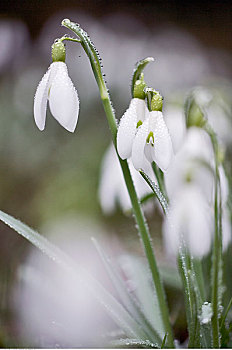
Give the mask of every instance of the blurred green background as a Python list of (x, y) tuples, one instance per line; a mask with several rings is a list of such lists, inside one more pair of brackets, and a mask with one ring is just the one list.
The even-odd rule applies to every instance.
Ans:
[[(132, 217), (124, 215), (119, 208), (109, 216), (103, 215), (98, 199), (98, 190), (101, 161), (104, 153), (110, 142), (110, 136), (97, 88), (85, 54), (79, 46), (71, 43), (67, 43), (67, 63), (71, 77), (78, 91), (80, 99), (80, 112), (78, 125), (74, 134), (68, 133), (54, 120), (48, 110), (45, 132), (41, 132), (36, 128), (33, 118), (33, 99), (37, 85), (51, 62), (50, 48), (55, 38), (68, 32), (59, 25), (64, 17), (80, 23), (89, 34), (100, 53), (117, 118), (123, 114), (130, 101), (130, 81), (134, 65), (138, 60), (148, 56), (155, 56), (155, 63), (145, 72), (148, 83), (163, 93), (166, 105), (172, 101), (182, 104), (187, 90), (195, 85), (217, 80), (224, 82), (230, 80), (232, 75), (231, 58), (232, 44), (230, 36), (231, 2), (206, 1), (196, 2), (168, 1), (51, 1), (1, 1), (0, 8), (0, 162), (0, 209), (18, 218), (46, 235), (46, 225), (58, 222), (65, 217), (77, 217), (87, 225), (89, 223), (99, 231), (110, 237), (119, 237), (126, 250), (138, 254), (142, 254)], [(15, 311), (12, 300), (12, 292), (17, 275), (17, 267), (26, 260), (30, 245), (1, 223), (0, 225), (0, 346), (5, 347), (26, 344), (26, 339), (19, 335), (21, 326), (15, 320)], [(161, 241), (161, 217), (157, 208), (152, 217), (148, 216), (160, 261), (164, 260)], [(176, 330), (180, 338), (185, 336), (184, 326), (181, 334), (180, 328)], [(95, 234), (86, 232), (87, 236)]]

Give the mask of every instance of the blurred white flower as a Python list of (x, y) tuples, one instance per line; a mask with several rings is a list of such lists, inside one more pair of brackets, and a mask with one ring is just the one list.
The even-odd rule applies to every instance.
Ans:
[(117, 149), (119, 154), (122, 159), (125, 159), (131, 157), (132, 147), (135, 136), (138, 129), (138, 126), (142, 124), (148, 112), (148, 109), (144, 100), (137, 98), (133, 98), (130, 103), (129, 107), (124, 114), (120, 120), (120, 123), (118, 128), (117, 137)]
[(164, 112), (164, 118), (170, 134), (172, 142), (174, 153), (176, 154), (179, 150), (183, 143), (185, 134), (186, 132), (186, 124), (182, 106), (181, 107), (170, 105), (169, 105), (165, 107)]
[(48, 99), (51, 113), (56, 120), (66, 129), (71, 132), (74, 132), (77, 123), (79, 111), (79, 101), (78, 97), (77, 92), (68, 74), (67, 65), (63, 62), (53, 62), (50, 66), (48, 70), (45, 74), (40, 82), (36, 91), (34, 102), (34, 116), (36, 124), (40, 130), (43, 130), (45, 126), (47, 104)]
[(169, 199), (173, 197), (186, 182), (193, 182), (198, 185), (202, 192), (210, 204), (212, 202), (213, 194), (213, 183), (214, 179), (212, 169), (211, 169), (213, 158), (213, 151), (209, 137), (206, 132), (199, 128), (195, 127), (191, 127), (186, 134), (183, 145), (175, 157), (168, 170), (165, 174), (165, 183)]
[(170, 164), (173, 154), (172, 144), (170, 135), (164, 120), (162, 112), (158, 111), (152, 111), (147, 114), (145, 121), (139, 128), (134, 140), (132, 148), (132, 160), (133, 164), (136, 169), (144, 169), (144, 163), (147, 159), (150, 162), (156, 162), (159, 167), (162, 171), (166, 171)]
[(195, 184), (186, 185), (179, 189), (178, 195), (170, 200), (170, 209), (169, 220), (165, 220), (163, 229), (165, 246), (168, 253), (177, 255), (180, 246), (183, 240), (188, 247), (193, 256), (200, 258), (208, 253), (211, 247), (212, 235), (212, 225), (213, 223), (210, 209), (206, 200), (199, 188)]
[(98, 281), (102, 283), (108, 290), (112, 287), (97, 252), (90, 239), (91, 236), (100, 237), (103, 244), (109, 244), (107, 235), (98, 223), (76, 216), (61, 217), (54, 222), (48, 222), (42, 229), (45, 234), (73, 259), (78, 268), (78, 280), (71, 274), (67, 273), (56, 264), (39, 251), (31, 249), (24, 262), (18, 271), (19, 283), (14, 291), (14, 302), (20, 336), (35, 347), (44, 348), (96, 348), (100, 348), (105, 345), (106, 341), (105, 335), (116, 327), (109, 317), (105, 310), (93, 296), (91, 290), (95, 291), (95, 284), (88, 277), (82, 267), (92, 276), (97, 276)]
[[(99, 191), (99, 198), (102, 210), (106, 214), (110, 214), (117, 208), (117, 204), (125, 211), (131, 210), (131, 204), (129, 196), (125, 182), (117, 155), (115, 149), (112, 144), (107, 150), (104, 156), (102, 163), (100, 178)], [(149, 186), (147, 184), (142, 177), (139, 172), (135, 170), (130, 159), (128, 161), (131, 173), (138, 196), (140, 199), (147, 195), (151, 193)], [(148, 162), (145, 162), (145, 171), (154, 182), (156, 182), (151, 166)], [(154, 207), (146, 205), (146, 209), (151, 209)], [(150, 202), (146, 204), (152, 204)]]
[(231, 145), (232, 141), (231, 137), (232, 129), (232, 124), (230, 116), (230, 107), (231, 106), (227, 105), (225, 101), (221, 100), (220, 103), (215, 103), (213, 100), (212, 102), (207, 109), (207, 116), (210, 124), (217, 134), (221, 142), (225, 145)]
[[(188, 247), (193, 256), (200, 258), (207, 254), (210, 250), (214, 232), (214, 158), (212, 146), (208, 134), (200, 128), (192, 127), (187, 132), (184, 143), (182, 147), (175, 157), (169, 169), (165, 174), (165, 182), (167, 191), (170, 201), (170, 217), (165, 219), (164, 226), (164, 240), (167, 252), (171, 254), (177, 254), (182, 239)], [(221, 186), (222, 206), (222, 231), (223, 249), (225, 250), (231, 240), (231, 230), (229, 220), (227, 205), (227, 201), (229, 193), (228, 182), (223, 167), (219, 166), (219, 173)]]

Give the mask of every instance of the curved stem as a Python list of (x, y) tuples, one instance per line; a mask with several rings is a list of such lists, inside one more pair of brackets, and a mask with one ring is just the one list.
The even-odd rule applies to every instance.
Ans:
[[(158, 299), (165, 333), (167, 333), (167, 343), (168, 347), (173, 348), (174, 346), (172, 331), (169, 319), (168, 307), (166, 303), (164, 291), (152, 246), (148, 227), (143, 214), (130, 172), (127, 161), (122, 159), (118, 156), (125, 181), (131, 201), (136, 221), (141, 238), (152, 276)], [(65, 19), (62, 23), (63, 25), (71, 30), (81, 39), (81, 43), (90, 60), (91, 66), (99, 88), (101, 98), (111, 132), (114, 145), (116, 146), (117, 124), (107, 87), (103, 77), (99, 60), (98, 53), (86, 33), (76, 24)]]

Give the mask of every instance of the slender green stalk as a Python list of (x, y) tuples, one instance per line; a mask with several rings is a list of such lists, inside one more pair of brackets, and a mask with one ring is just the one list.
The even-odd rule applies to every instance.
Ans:
[(202, 268), (202, 264), (200, 260), (198, 259), (193, 259), (193, 267), (195, 274), (195, 275), (199, 290), (202, 301), (206, 300), (205, 290), (204, 283), (204, 278)]
[[(160, 277), (156, 261), (151, 242), (151, 238), (149, 232), (148, 226), (145, 220), (145, 218), (141, 209), (141, 206), (137, 196), (133, 181), (131, 176), (127, 161), (122, 159), (118, 157), (120, 162), (126, 184), (131, 201), (136, 221), (138, 228), (143, 244), (146, 255), (151, 272), (156, 291), (160, 306), (161, 315), (167, 336), (167, 345), (170, 347), (174, 347), (172, 335), (172, 331), (169, 319), (168, 309), (167, 306), (163, 286)], [(108, 96), (107, 100), (105, 97), (102, 100), (106, 115), (108, 120), (112, 135), (114, 144), (116, 144), (117, 126), (116, 122), (110, 101)]]
[(162, 193), (166, 199), (167, 201), (167, 195), (164, 182), (163, 178), (163, 174), (162, 172), (155, 163), (156, 162), (152, 162), (152, 168), (155, 175), (160, 189)]
[[(172, 331), (169, 319), (168, 308), (166, 303), (164, 291), (152, 246), (148, 227), (146, 223), (134, 185), (130, 172), (127, 161), (122, 159), (118, 156), (121, 166), (128, 191), (131, 201), (137, 225), (143, 244), (145, 252), (151, 272), (156, 291), (161, 313), (161, 315), (164, 327), (167, 334), (167, 346), (173, 349), (174, 345)], [(62, 24), (71, 30), (81, 39), (81, 43), (90, 60), (91, 66), (98, 85), (103, 105), (111, 132), (114, 145), (116, 146), (117, 124), (114, 112), (106, 85), (104, 81), (97, 52), (86, 33), (76, 24), (65, 19)]]
[(219, 263), (219, 252), (218, 248), (219, 242), (218, 221), (218, 202), (217, 177), (216, 175), (215, 188), (215, 201), (214, 205), (215, 217), (215, 233), (214, 237), (213, 256), (213, 268), (212, 289), (212, 300), (213, 314), (212, 321), (213, 343), (213, 347), (215, 348), (219, 348), (219, 322), (218, 317), (219, 319), (218, 310), (218, 285)]
[(225, 322), (227, 316), (232, 305), (232, 298), (231, 298), (228, 305), (226, 310), (221, 320), (220, 325), (220, 329), (222, 328)]
[(212, 304), (213, 312), (212, 323), (213, 345), (214, 348), (219, 348), (220, 346), (219, 318), (219, 292), (221, 267), (222, 251), (222, 232), (221, 215), (222, 217), (221, 208), (221, 193), (220, 182), (218, 158), (218, 145), (216, 136), (214, 132), (210, 126), (206, 124), (206, 130), (210, 136), (214, 152), (215, 164), (215, 191), (214, 206), (215, 228), (214, 237), (213, 252), (213, 256), (212, 279)]

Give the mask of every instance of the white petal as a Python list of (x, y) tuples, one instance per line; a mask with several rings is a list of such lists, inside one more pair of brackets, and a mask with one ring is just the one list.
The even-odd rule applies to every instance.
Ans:
[[(207, 202), (198, 189), (194, 187), (188, 194), (187, 198), (183, 199), (183, 205), (187, 207), (188, 213), (188, 221), (185, 226), (187, 238), (186, 237), (191, 254), (195, 257), (200, 258), (207, 254), (210, 250), (212, 239), (212, 230), (213, 218), (209, 209)], [(185, 202), (188, 201), (188, 203)]]
[(49, 97), (49, 103), (51, 112), (55, 119), (66, 129), (71, 132), (74, 132), (78, 120), (79, 108), (79, 101), (78, 97), (77, 92), (70, 78), (69, 78), (66, 64), (62, 62), (55, 62), (51, 68), (57, 70), (51, 82), (51, 87)]
[(144, 164), (146, 160), (144, 151), (148, 134), (149, 120), (149, 118), (146, 118), (142, 125), (139, 127), (136, 136), (135, 136), (132, 148), (132, 162), (134, 166), (137, 170), (142, 169), (144, 168)]
[(142, 122), (144, 117), (145, 111), (145, 104), (144, 100), (135, 98), (132, 99), (129, 107), (124, 114), (121, 119), (119, 125), (117, 135), (117, 148), (119, 156), (123, 159), (129, 158), (131, 156), (132, 146), (133, 141), (137, 130), (137, 122), (141, 119)]
[(48, 96), (49, 84), (50, 70), (50, 66), (48, 70), (46, 73), (45, 73), (37, 88), (34, 99), (34, 116), (35, 122), (37, 126), (41, 131), (44, 130), (46, 117), (47, 102)]
[(124, 211), (131, 209), (131, 204), (128, 192), (125, 183), (120, 165), (119, 160), (114, 147), (113, 143), (107, 150), (104, 156), (102, 164), (101, 171), (99, 191), (99, 198), (100, 202), (103, 212), (107, 215), (112, 214), (116, 209), (118, 203)]
[(176, 153), (179, 151), (183, 143), (185, 134), (186, 134), (186, 126), (184, 114), (181, 108), (173, 107), (175, 106), (170, 105), (169, 107), (165, 108), (164, 117), (167, 126), (170, 134), (174, 151)]
[(153, 159), (155, 161), (162, 171), (166, 171), (168, 167), (169, 166), (173, 155), (173, 151), (171, 139), (166, 125), (163, 118), (162, 112), (153, 111), (149, 113), (150, 117), (150, 121), (149, 130), (153, 131), (154, 136)]
[(222, 200), (222, 204), (225, 205), (228, 199), (229, 191), (228, 179), (227, 178), (224, 169), (222, 165), (220, 165), (219, 168), (219, 174), (221, 186), (221, 192)]
[(207, 254), (210, 250), (212, 239), (212, 230), (213, 218), (209, 206), (199, 190), (196, 186), (186, 185), (170, 202), (170, 217), (168, 222), (167, 218), (164, 224), (164, 236), (166, 248), (169, 253), (176, 254), (178, 253), (179, 245), (182, 238), (193, 256), (200, 258)]
[(135, 105), (137, 117), (137, 123), (140, 119), (143, 122), (145, 119), (147, 113), (149, 112), (145, 102), (144, 100), (137, 98), (133, 98), (131, 102)]

